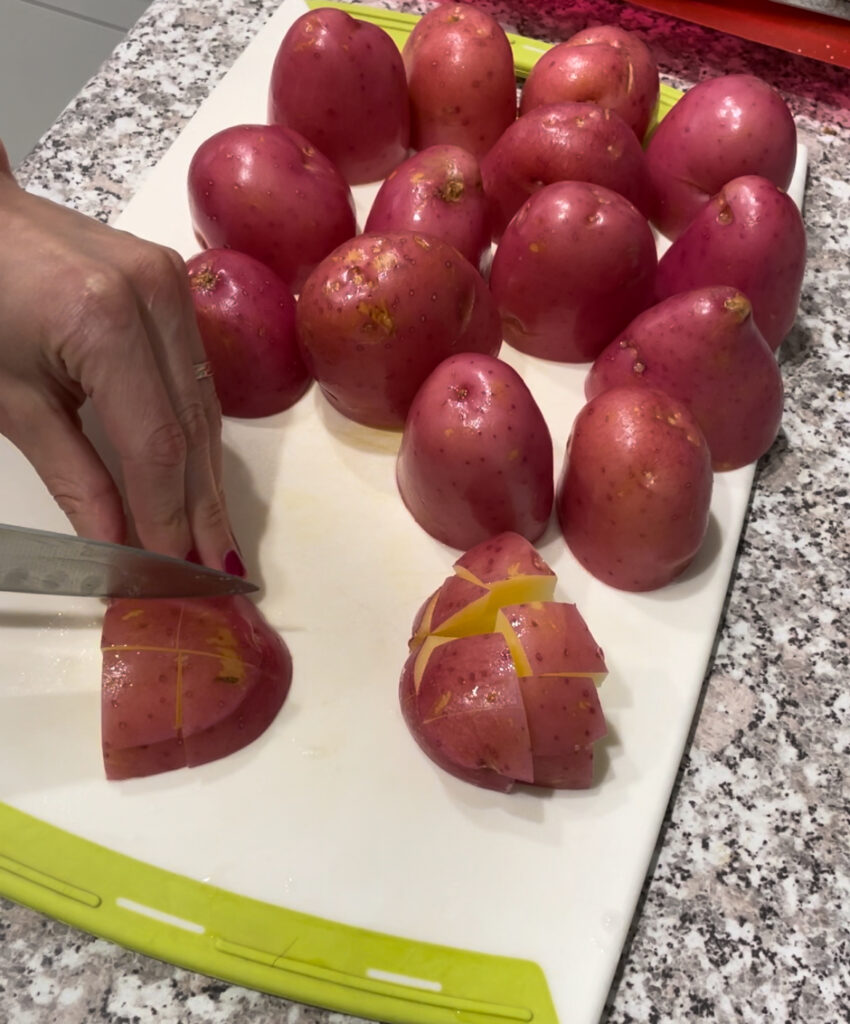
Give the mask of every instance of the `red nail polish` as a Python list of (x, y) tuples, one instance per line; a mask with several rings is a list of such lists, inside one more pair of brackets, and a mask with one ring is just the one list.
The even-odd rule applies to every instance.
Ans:
[(185, 561), (187, 561), (196, 564), (201, 564), (200, 556), (196, 548), (193, 547), (185, 557)]
[(235, 550), (231, 550), (226, 555), (224, 559), (224, 567), (226, 572), (232, 575), (241, 577), (245, 577), (245, 569), (241, 559)]

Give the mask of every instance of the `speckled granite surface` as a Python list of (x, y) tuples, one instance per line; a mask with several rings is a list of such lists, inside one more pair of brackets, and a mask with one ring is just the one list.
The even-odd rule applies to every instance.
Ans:
[[(759, 469), (727, 608), (696, 724), (640, 905), (604, 1017), (606, 1024), (660, 1021), (761, 1021), (830, 1024), (850, 1020), (850, 692), (848, 688), (850, 387), (850, 73), (628, 8), (610, 0), (576, 3), (518, 0), (488, 5), (510, 29), (558, 40), (587, 20), (618, 20), (650, 41), (666, 81), (679, 87), (728, 71), (751, 70), (779, 86), (793, 110), (811, 161), (806, 203), (809, 262), (797, 325), (781, 351), (787, 401), (782, 433)], [(276, 7), (276, 0), (155, 0), (146, 16), (18, 171), (30, 188), (106, 219), (123, 204), (242, 48)], [(103, 1021), (172, 1024), (327, 1024), (349, 1020), (191, 974), (112, 946), (0, 899), (0, 1021), (10, 1024), (78, 1024)]]

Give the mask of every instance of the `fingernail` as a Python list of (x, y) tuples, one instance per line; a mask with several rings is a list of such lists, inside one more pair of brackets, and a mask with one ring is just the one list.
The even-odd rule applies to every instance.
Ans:
[(245, 577), (245, 569), (242, 561), (238, 554), (235, 550), (231, 550), (226, 555), (224, 559), (224, 567), (226, 572), (232, 575), (241, 577)]
[(185, 557), (185, 561), (197, 564), (200, 564), (200, 556), (196, 548), (193, 547)]

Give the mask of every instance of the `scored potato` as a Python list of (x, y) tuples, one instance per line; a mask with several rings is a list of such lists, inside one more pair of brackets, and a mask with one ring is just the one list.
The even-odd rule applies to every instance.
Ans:
[[(596, 688), (606, 675), (604, 656), (575, 605), (551, 601), (556, 577), (531, 544), (518, 534), (507, 532), (470, 550), (455, 563), (455, 572), (425, 603), (415, 617), (409, 655), (400, 678), (399, 697), (404, 718), (419, 746), (440, 767), (467, 782), (508, 793), (517, 781), (552, 788), (586, 788), (593, 783), (593, 744), (606, 733), (605, 722)], [(473, 576), (470, 566), (478, 570), (487, 582)]]
[(505, 637), (520, 676), (542, 675), (569, 675), (573, 677), (588, 677), (597, 684), (602, 682), (607, 673), (603, 652), (592, 636), (576, 605), (562, 602), (546, 601), (503, 606), (496, 614), (495, 629)]
[(104, 619), (101, 642), (103, 666), (101, 697), (103, 761), (107, 778), (114, 780), (145, 776), (186, 766), (196, 766), (237, 751), (254, 740), (269, 726), (284, 702), (291, 684), (292, 660), (284, 641), (269, 627), (256, 607), (244, 597), (197, 599), (121, 599), (111, 602)]

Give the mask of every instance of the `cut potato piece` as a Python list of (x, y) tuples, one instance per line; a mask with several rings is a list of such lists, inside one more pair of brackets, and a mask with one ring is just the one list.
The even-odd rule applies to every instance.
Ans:
[(605, 735), (606, 725), (596, 688), (606, 675), (604, 656), (575, 604), (552, 601), (556, 580), (554, 573), (526, 540), (508, 533), (470, 550), (456, 562), (455, 571), (421, 607), (414, 620), (409, 655), (400, 678), (399, 697), (404, 719), (419, 746), (439, 767), (467, 782), (508, 793), (517, 781), (550, 788), (587, 788), (593, 783), (593, 744)]

